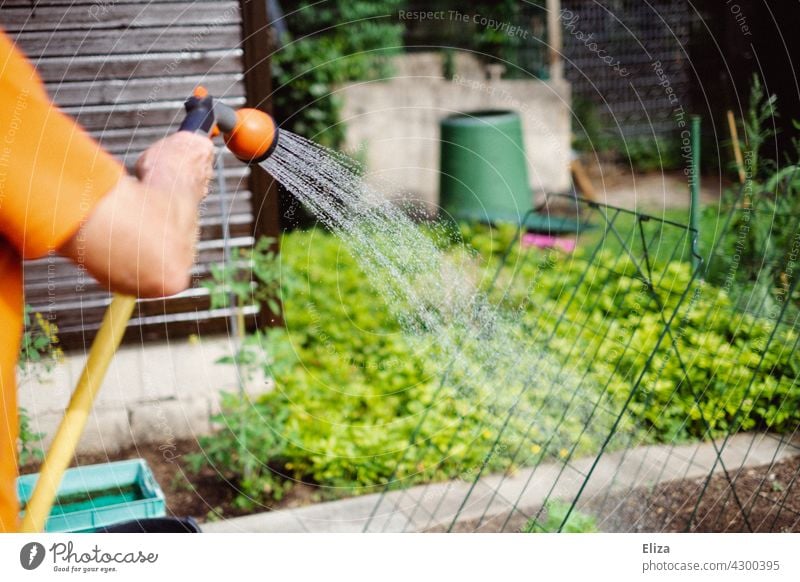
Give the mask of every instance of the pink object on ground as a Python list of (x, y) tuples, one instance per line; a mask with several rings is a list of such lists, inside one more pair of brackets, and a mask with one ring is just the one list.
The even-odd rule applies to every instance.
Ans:
[(541, 234), (531, 233), (525, 233), (522, 238), (522, 246), (534, 246), (540, 248), (557, 248), (565, 252), (570, 253), (576, 248), (576, 240), (573, 238), (567, 238)]

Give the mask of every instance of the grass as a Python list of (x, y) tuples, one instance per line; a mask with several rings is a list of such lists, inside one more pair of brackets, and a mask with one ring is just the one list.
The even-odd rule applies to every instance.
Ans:
[[(670, 226), (659, 230), (658, 236), (651, 245), (656, 260), (667, 260), (675, 251), (675, 259), (690, 261), (690, 250), (685, 229)], [(697, 243), (698, 250), (705, 261), (724, 224), (725, 217), (715, 207), (707, 206), (702, 210), (698, 227), (699, 232)], [(619, 240), (611, 233), (605, 233), (605, 224), (597, 223), (598, 228), (589, 229), (579, 237), (579, 244), (589, 251), (602, 244), (602, 249), (614, 253), (620, 252), (623, 247)], [(683, 225), (689, 225), (689, 213), (688, 209), (666, 209), (649, 214), (655, 219)], [(635, 215), (621, 212), (614, 222), (614, 228), (621, 233), (635, 233)]]

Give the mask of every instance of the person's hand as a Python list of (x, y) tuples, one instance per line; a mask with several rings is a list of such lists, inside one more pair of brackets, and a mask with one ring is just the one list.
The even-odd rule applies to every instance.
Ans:
[(138, 159), (135, 170), (137, 178), (125, 176), (98, 202), (77, 233), (59, 249), (61, 253), (82, 265), (99, 281), (113, 291), (144, 297), (161, 297), (177, 294), (189, 286), (198, 230), (198, 207), (206, 193), (212, 170), (213, 146), (209, 138), (185, 132), (179, 132), (154, 143)]
[(196, 203), (205, 196), (212, 174), (213, 146), (211, 140), (206, 137), (184, 131), (180, 131), (156, 142), (143, 152), (137, 161), (135, 171), (138, 178), (145, 186), (154, 188), (169, 194), (190, 194)]

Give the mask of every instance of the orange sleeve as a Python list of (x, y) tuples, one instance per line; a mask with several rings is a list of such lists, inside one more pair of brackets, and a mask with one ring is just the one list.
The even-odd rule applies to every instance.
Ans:
[(54, 106), (46, 96), (34, 70), (4, 34), (0, 34), (0, 234), (15, 247), (24, 258), (40, 257), (64, 244), (78, 229), (99, 199), (111, 190), (124, 173), (124, 168), (108, 154), (73, 121)]

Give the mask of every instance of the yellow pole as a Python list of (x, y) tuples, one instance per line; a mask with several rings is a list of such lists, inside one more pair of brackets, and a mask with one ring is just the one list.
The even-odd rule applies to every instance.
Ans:
[(738, 174), (739, 180), (741, 184), (745, 184), (746, 178), (744, 164), (739, 142), (736, 122), (734, 116), (733, 111), (729, 110), (727, 112), (727, 118), (732, 141), (732, 146)]
[(27, 533), (43, 531), (58, 491), (64, 473), (72, 459), (111, 360), (122, 338), (135, 305), (136, 299), (130, 296), (115, 295), (105, 314), (100, 328), (92, 345), (82, 373), (51, 446), (48, 451), (32, 495), (26, 506), (21, 531)]

